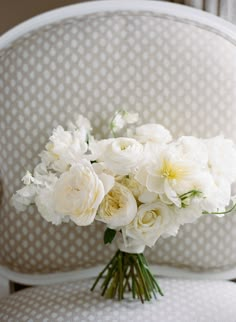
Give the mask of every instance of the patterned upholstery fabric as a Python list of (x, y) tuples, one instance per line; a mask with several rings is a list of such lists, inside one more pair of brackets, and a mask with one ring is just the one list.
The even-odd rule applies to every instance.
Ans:
[(91, 282), (86, 281), (74, 283), (68, 283), (54, 286), (31, 288), (16, 293), (0, 301), (0, 318), (1, 322), (14, 322), (18, 321), (33, 322), (60, 322), (64, 321), (69, 322), (75, 321), (84, 322), (91, 321), (104, 322), (117, 321), (143, 322), (141, 321), (161, 322), (235, 322), (236, 312), (235, 300), (236, 296), (236, 284), (225, 281), (203, 281), (167, 279), (161, 278), (160, 283), (166, 296), (160, 298), (149, 303), (142, 304), (138, 301), (128, 300), (121, 302), (113, 300), (107, 300), (102, 297), (98, 291), (91, 293), (89, 289)]
[[(1, 178), (3, 197), (0, 218), (0, 263), (14, 270), (27, 273), (40, 272), (66, 271), (83, 267), (88, 267), (107, 261), (116, 247), (104, 247), (102, 238), (103, 226), (99, 223), (82, 229), (72, 224), (67, 224), (57, 227), (47, 223), (39, 215), (32, 206), (24, 214), (17, 214), (10, 204), (10, 199), (14, 191), (20, 187), (20, 178), (24, 175), (25, 169), (32, 169), (38, 162), (38, 154), (44, 146), (52, 128), (58, 124), (65, 125), (67, 120), (81, 113), (88, 117), (95, 126), (93, 131), (101, 137), (107, 135), (107, 122), (114, 112), (121, 107), (139, 111), (143, 122), (159, 122), (168, 127), (174, 135), (196, 135), (202, 137), (208, 137), (222, 133), (229, 137), (236, 139), (235, 125), (236, 87), (236, 47), (233, 40), (214, 30), (169, 16), (154, 14), (147, 12), (118, 12), (111, 14), (95, 14), (80, 18), (67, 19), (32, 32), (17, 40), (8, 48), (0, 51), (0, 150)], [(195, 270), (224, 269), (236, 266), (236, 216), (228, 216), (222, 219), (214, 218), (204, 218), (194, 225), (186, 225), (177, 237), (159, 241), (155, 248), (146, 252), (151, 263), (185, 266)], [(166, 281), (167, 288), (171, 286), (171, 281)], [(25, 291), (33, 294), (40, 291)], [(152, 311), (153, 306), (144, 306)]]

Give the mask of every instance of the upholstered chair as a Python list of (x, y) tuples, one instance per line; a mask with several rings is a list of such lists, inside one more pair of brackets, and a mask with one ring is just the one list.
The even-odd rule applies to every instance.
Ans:
[(184, 225), (176, 238), (160, 239), (154, 248), (146, 250), (146, 255), (166, 295), (143, 305), (136, 301), (120, 301), (103, 299), (98, 290), (90, 293), (90, 286), (101, 267), (110, 259), (116, 247), (103, 245), (103, 224), (96, 223), (88, 227), (78, 227), (71, 223), (55, 226), (43, 220), (32, 205), (23, 213), (17, 213), (11, 203), (11, 195), (22, 186), (20, 179), (27, 169), (32, 170), (39, 160), (38, 155), (43, 148), (53, 128), (59, 124), (64, 125), (79, 113), (89, 118), (94, 126), (94, 133), (101, 138), (108, 134), (107, 122), (117, 109), (124, 108), (138, 112), (143, 122), (158, 122), (169, 128), (175, 138), (180, 135), (193, 135), (201, 137), (209, 137), (222, 134), (236, 141), (236, 29), (233, 25), (211, 15), (184, 6), (152, 1), (99, 1), (70, 6), (38, 16), (16, 27), (0, 38), (0, 148), (1, 190), (0, 227), (0, 252), (1, 274), (10, 280), (30, 287), (3, 298), (0, 302), (0, 321), (115, 321), (236, 322), (236, 284), (229, 280), (236, 278), (236, 213), (221, 218), (206, 216), (193, 225)]

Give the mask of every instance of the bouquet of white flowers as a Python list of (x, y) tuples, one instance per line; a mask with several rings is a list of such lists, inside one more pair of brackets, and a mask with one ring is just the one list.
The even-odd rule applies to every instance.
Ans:
[[(74, 123), (69, 122), (67, 131), (61, 125), (54, 129), (44, 151), (40, 153), (41, 162), (34, 168), (33, 175), (28, 171), (22, 180), (25, 186), (13, 196), (14, 207), (22, 211), (31, 204), (35, 204), (43, 218), (57, 225), (71, 220), (77, 225), (82, 226), (91, 225), (95, 219), (105, 223), (104, 243), (110, 243), (116, 238), (118, 250), (109, 263), (99, 275), (92, 288), (93, 289), (102, 278), (102, 295), (112, 298), (118, 295), (119, 300), (123, 299), (125, 291), (132, 292), (133, 299), (137, 297), (142, 301), (149, 300), (158, 293), (163, 294), (150, 270), (143, 254), (145, 246), (152, 247), (160, 237), (175, 236), (182, 225), (196, 221), (199, 217), (211, 214), (222, 216), (234, 208), (231, 196), (231, 185), (236, 179), (236, 150), (232, 141), (221, 136), (208, 139), (201, 139), (185, 135), (173, 141), (169, 131), (160, 124), (146, 124), (136, 127), (127, 125), (138, 122), (138, 115), (121, 110), (115, 114), (110, 124), (112, 138), (97, 140), (91, 135), (91, 124), (86, 118), (79, 116)], [(126, 127), (126, 135), (121, 137), (120, 132)]]

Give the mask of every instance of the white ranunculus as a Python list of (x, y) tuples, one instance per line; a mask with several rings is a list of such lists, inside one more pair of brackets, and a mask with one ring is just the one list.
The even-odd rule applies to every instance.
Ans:
[(104, 196), (104, 189), (103, 185), (101, 181), (98, 177), (93, 168), (89, 162), (84, 160), (71, 167), (69, 171), (62, 174), (56, 183), (53, 194), (53, 198), (55, 207), (55, 211), (61, 214), (69, 216), (71, 220), (75, 222), (77, 225), (82, 226), (88, 225), (92, 223), (95, 217), (98, 208)]
[(140, 126), (135, 129), (135, 133), (131, 133), (130, 130), (128, 133), (138, 141), (143, 144), (148, 143), (166, 144), (172, 140), (172, 137), (169, 131), (163, 126), (159, 124), (155, 124), (149, 123), (151, 124), (145, 124)]
[(129, 224), (134, 218), (137, 212), (137, 206), (136, 201), (129, 189), (116, 182), (114, 186), (104, 198), (98, 210), (98, 215), (97, 213), (96, 219), (105, 223), (111, 228), (118, 228)]
[(153, 203), (141, 205), (138, 209), (137, 215), (131, 223), (131, 224), (124, 228), (125, 234), (126, 236), (143, 241), (147, 246), (152, 247), (158, 239), (159, 237), (169, 235), (176, 235), (178, 230), (178, 226), (174, 220), (174, 216), (173, 207), (169, 207), (163, 203), (159, 201)]
[(99, 162), (103, 162), (105, 167), (109, 170), (113, 172), (114, 175), (126, 175), (133, 172), (139, 164), (142, 159), (143, 155), (143, 147), (140, 143), (133, 139), (122, 137), (118, 138), (110, 139), (106, 140), (102, 140), (96, 143), (91, 148), (95, 159)]

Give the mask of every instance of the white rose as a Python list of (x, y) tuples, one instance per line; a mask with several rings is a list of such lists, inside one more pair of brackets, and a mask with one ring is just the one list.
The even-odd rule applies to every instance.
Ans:
[(178, 228), (176, 224), (174, 219), (174, 215), (172, 207), (169, 207), (161, 202), (159, 201), (149, 204), (145, 204), (141, 205), (138, 209), (137, 215), (134, 219), (131, 224), (124, 228), (126, 236), (143, 241), (147, 246), (152, 247), (155, 243), (159, 237), (164, 236), (176, 235)]
[(104, 163), (105, 168), (111, 171), (116, 175), (126, 175), (134, 171), (142, 159), (143, 155), (143, 147), (140, 143), (133, 139), (123, 137), (117, 138), (105, 140), (100, 141), (94, 144), (92, 148), (92, 153), (94, 153), (96, 160)]
[(116, 228), (127, 225), (131, 222), (136, 215), (137, 211), (137, 206), (136, 201), (129, 189), (116, 182), (114, 186), (104, 198), (100, 206), (97, 214), (96, 219), (105, 223), (111, 228)]
[(69, 216), (71, 220), (75, 222), (77, 225), (82, 226), (88, 225), (92, 223), (95, 217), (98, 208), (104, 196), (104, 188), (102, 183), (100, 179), (99, 179), (90, 163), (86, 161), (82, 161), (71, 167), (69, 171), (62, 174), (55, 185), (53, 196), (55, 207), (55, 211), (61, 214)]

